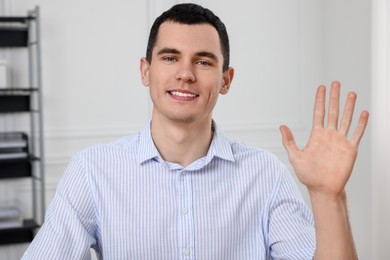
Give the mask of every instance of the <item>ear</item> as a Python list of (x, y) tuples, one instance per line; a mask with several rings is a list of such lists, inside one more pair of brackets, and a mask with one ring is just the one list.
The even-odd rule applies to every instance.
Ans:
[(149, 87), (149, 73), (150, 65), (146, 58), (141, 58), (140, 61), (140, 71), (143, 85), (147, 87), (148, 85)]
[(232, 82), (234, 75), (234, 68), (230, 67), (223, 73), (223, 84), (220, 90), (220, 94), (227, 94), (230, 88), (230, 86)]

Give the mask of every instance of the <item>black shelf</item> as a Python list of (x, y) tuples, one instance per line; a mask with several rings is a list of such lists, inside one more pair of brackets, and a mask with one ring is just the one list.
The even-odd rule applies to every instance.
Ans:
[(0, 18), (0, 23), (5, 23), (5, 25), (0, 26), (0, 47), (27, 47), (28, 45), (29, 34), (28, 21), (35, 18), (28, 16), (24, 17), (20, 16), (4, 16)]
[(0, 94), (0, 113), (22, 112), (25, 112), (30, 111), (30, 99), (31, 95), (29, 93), (23, 94), (22, 92), (22, 94), (15, 92), (16, 93), (8, 94)]
[(39, 91), (39, 89), (35, 87), (30, 87), (32, 88), (26, 87), (17, 87), (13, 88), (0, 88), (0, 95), (18, 94), (19, 93), (29, 93)]
[(27, 219), (23, 221), (23, 226), (19, 228), (0, 229), (0, 245), (3, 245), (19, 243), (27, 243), (33, 241), (35, 230), (40, 227), (39, 226), (35, 220), (31, 219)]
[(35, 158), (25, 158), (21, 159), (1, 159), (0, 162), (0, 179), (22, 178), (27, 177), (31, 177), (32, 175), (32, 162)]
[(4, 26), (0, 27), (0, 47), (27, 47), (28, 45), (28, 38), (29, 40), (28, 33), (28, 29), (26, 26), (22, 27), (18, 26), (19, 27), (2, 27)]
[(3, 16), (1, 17), (0, 18), (0, 22), (13, 23), (25, 23), (29, 20), (34, 18), (33, 17), (17, 16)]

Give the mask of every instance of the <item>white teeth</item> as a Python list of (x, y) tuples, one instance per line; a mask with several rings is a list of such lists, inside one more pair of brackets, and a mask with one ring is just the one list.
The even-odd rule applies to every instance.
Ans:
[(183, 97), (192, 98), (196, 97), (196, 95), (188, 93), (184, 93), (176, 91), (173, 91), (169, 93), (171, 93), (171, 94), (176, 96)]

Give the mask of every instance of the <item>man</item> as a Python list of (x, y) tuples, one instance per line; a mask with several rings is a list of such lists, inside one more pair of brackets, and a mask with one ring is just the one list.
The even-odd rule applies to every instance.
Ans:
[(286, 167), (267, 151), (250, 147), (228, 140), (212, 119), (212, 112), (219, 95), (228, 93), (234, 74), (233, 68), (229, 67), (229, 43), (225, 26), (212, 12), (194, 4), (181, 4), (173, 7), (156, 19), (150, 34), (146, 58), (141, 58), (140, 67), (143, 84), (149, 88), (153, 106), (151, 122), (137, 135), (123, 138), (111, 144), (90, 147), (75, 155), (68, 167), (46, 216), (45, 222), (25, 255), (24, 259), (89, 259), (91, 246), (103, 259), (313, 259), (357, 259), (347, 213), (345, 186), (351, 174), (359, 145), (368, 121), (368, 113), (364, 110), (351, 140), (347, 138), (357, 94), (350, 93), (338, 128), (340, 84), (336, 81), (331, 85), (327, 127), (324, 126), (325, 110), (325, 86), (318, 87), (314, 109), (313, 128), (307, 145), (302, 151), (296, 146), (292, 133), (285, 125), (280, 128), (283, 142), (295, 171), (301, 182), (307, 186), (311, 199), (314, 217), (303, 201)]

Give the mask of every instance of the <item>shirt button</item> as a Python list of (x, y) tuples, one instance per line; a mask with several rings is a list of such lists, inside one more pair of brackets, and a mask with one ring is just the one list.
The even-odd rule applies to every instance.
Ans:
[(185, 249), (184, 252), (185, 257), (186, 256), (190, 255), (191, 251), (189, 249)]
[(183, 214), (185, 215), (189, 213), (189, 212), (188, 208), (183, 208), (182, 211)]

